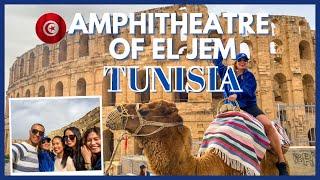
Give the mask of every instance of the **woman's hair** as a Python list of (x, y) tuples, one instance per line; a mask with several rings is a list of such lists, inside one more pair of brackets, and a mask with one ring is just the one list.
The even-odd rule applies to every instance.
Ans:
[(84, 160), (81, 154), (81, 149), (82, 143), (81, 134), (79, 129), (75, 127), (70, 127), (64, 130), (64, 136), (66, 135), (66, 131), (68, 130), (72, 131), (72, 132), (76, 137), (76, 143), (75, 148), (73, 148), (66, 146), (66, 150), (71, 156), (73, 160), (75, 167), (77, 171), (82, 170), (84, 170)]
[(235, 61), (233, 65), (234, 66), (234, 70), (237, 70), (237, 61)]
[(69, 151), (66, 151), (66, 147), (64, 143), (63, 138), (60, 136), (56, 136), (51, 140), (53, 141), (54, 139), (58, 139), (60, 140), (63, 147), (64, 152), (63, 155), (61, 163), (62, 167), (65, 168), (67, 162), (68, 156), (69, 156), (71, 155), (67, 152)]
[(98, 127), (93, 126), (95, 127), (87, 129), (85, 133), (84, 132), (83, 140), (83, 144), (86, 144), (87, 140), (89, 134), (93, 132), (96, 133), (101, 139), (100, 134), (100, 128)]
[[(83, 140), (83, 144), (86, 145), (87, 141), (87, 139), (90, 133), (94, 132), (95, 133), (101, 138), (100, 133), (100, 128), (98, 127), (93, 126), (95, 127), (87, 129), (85, 133), (84, 132)], [(91, 162), (92, 164), (96, 164), (98, 157), (101, 156), (101, 152), (97, 154), (92, 154)]]

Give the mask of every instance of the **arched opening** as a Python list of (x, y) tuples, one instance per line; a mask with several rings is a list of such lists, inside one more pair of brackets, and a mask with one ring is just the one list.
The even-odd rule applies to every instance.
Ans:
[[(173, 95), (173, 101), (176, 102), (188, 102), (188, 93), (186, 92), (174, 92)], [(186, 69), (183, 69), (183, 87), (184, 87), (185, 87), (187, 82)], [(172, 70), (172, 86), (174, 89), (176, 85), (175, 84), (175, 72), (176, 71)], [(185, 88), (182, 88), (184, 89), (185, 89)]]
[(77, 81), (77, 85), (76, 94), (78, 96), (86, 96), (86, 83), (85, 79), (81, 78)]
[(20, 62), (20, 77), (21, 79), (24, 75), (24, 59), (22, 58)]
[(33, 73), (34, 71), (35, 56), (33, 52), (31, 52), (29, 58), (29, 75)]
[(46, 67), (50, 66), (49, 65), (49, 58), (50, 54), (49, 47), (45, 46), (43, 49), (42, 65), (43, 68)]
[(16, 98), (19, 98), (20, 97), (19, 93), (17, 93)]
[(283, 74), (279, 73), (275, 75), (273, 79), (274, 79), (273, 84), (273, 89), (274, 99), (277, 103), (278, 102), (288, 103), (288, 96), (287, 83), (286, 78)]
[(85, 34), (83, 34), (80, 36), (79, 45), (79, 57), (81, 57), (88, 56), (89, 54), (89, 35)]
[(248, 56), (249, 60), (251, 57), (252, 47), (252, 43), (249, 41), (244, 41), (240, 43), (240, 53), (244, 53)]
[(104, 146), (103, 153), (104, 159), (105, 161), (109, 161), (111, 159), (112, 153), (114, 149), (114, 134), (108, 129), (107, 129), (103, 131), (103, 148)]
[(312, 76), (308, 74), (307, 74), (303, 76), (302, 81), (303, 85), (304, 99), (304, 103), (309, 105), (311, 104), (315, 104), (315, 84), (314, 80)]
[(114, 92), (108, 92), (108, 90), (110, 87), (110, 74), (106, 74), (108, 75), (104, 76), (102, 86), (102, 102), (103, 106), (114, 106), (116, 102), (116, 93)]
[(271, 58), (272, 56), (273, 63), (278, 63), (282, 64), (282, 54), (283, 52), (282, 41), (278, 39), (276, 39), (271, 42), (270, 43), (270, 47), (269, 45), (270, 50)]
[(30, 90), (28, 89), (25, 94), (25, 97), (30, 97), (31, 95), (30, 94)]
[(309, 42), (305, 41), (306, 40), (302, 40), (299, 44), (299, 49), (300, 59), (310, 59), (311, 57), (311, 51)]
[(55, 96), (63, 96), (63, 83), (60, 81), (56, 84), (55, 89)]
[(311, 128), (308, 132), (308, 138), (310, 147), (311, 146), (315, 146), (316, 144), (316, 135), (315, 128)]
[(40, 86), (38, 93), (38, 97), (45, 97), (45, 87), (44, 86)]
[(67, 60), (67, 42), (66, 40), (62, 40), (59, 45), (59, 62), (62, 62)]
[(272, 36), (279, 36), (281, 32), (280, 24), (278, 19), (272, 19), (271, 24), (271, 30)]
[(306, 21), (302, 20), (300, 20), (299, 23), (299, 34), (304, 37), (305, 37), (306, 33), (306, 29), (307, 25)]
[[(150, 90), (149, 88), (145, 91), (140, 93), (136, 93), (135, 96), (135, 102), (138, 103), (146, 103), (150, 101)], [(147, 83), (147, 81), (150, 82), (148, 78), (148, 81), (146, 78), (146, 70), (139, 70), (138, 73), (138, 78), (137, 76), (138, 82), (137, 81), (138, 85), (138, 88), (141, 89), (145, 88)]]
[(15, 67), (15, 79), (18, 80), (19, 78), (19, 73), (20, 69), (18, 63), (19, 62), (16, 62)]

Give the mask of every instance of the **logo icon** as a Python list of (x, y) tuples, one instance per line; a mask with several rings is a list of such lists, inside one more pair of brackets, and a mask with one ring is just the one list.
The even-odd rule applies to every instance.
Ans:
[(36, 24), (36, 33), (40, 40), (41, 40), (46, 43), (50, 44), (59, 42), (65, 35), (66, 31), (66, 26), (65, 22), (63, 18), (57, 14), (53, 13), (45, 13), (47, 14), (43, 14), (38, 20)]

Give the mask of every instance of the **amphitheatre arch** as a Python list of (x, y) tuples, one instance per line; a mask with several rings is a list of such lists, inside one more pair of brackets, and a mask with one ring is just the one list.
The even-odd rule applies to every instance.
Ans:
[(76, 95), (79, 96), (86, 96), (86, 82), (84, 78), (80, 78), (77, 82), (76, 89)]
[(60, 81), (56, 84), (55, 89), (55, 96), (63, 96), (63, 83)]

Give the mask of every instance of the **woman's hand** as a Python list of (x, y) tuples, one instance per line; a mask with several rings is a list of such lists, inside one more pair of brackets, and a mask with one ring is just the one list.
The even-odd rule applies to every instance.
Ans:
[(227, 98), (229, 101), (235, 101), (237, 98), (237, 94), (233, 94), (231, 95)]
[(81, 148), (81, 153), (83, 157), (86, 164), (91, 164), (92, 153), (86, 145), (83, 145)]

